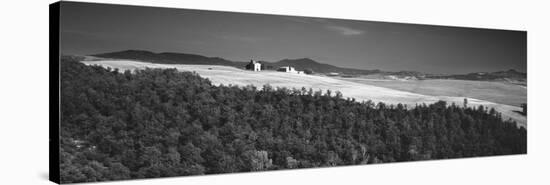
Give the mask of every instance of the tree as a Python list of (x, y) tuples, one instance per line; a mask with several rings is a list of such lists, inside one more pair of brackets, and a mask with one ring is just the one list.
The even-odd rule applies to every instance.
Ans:
[(263, 171), (269, 169), (272, 165), (272, 161), (273, 160), (269, 159), (267, 151), (246, 151), (248, 152), (244, 155), (248, 156), (248, 157), (250, 161), (250, 170), (253, 171)]
[(286, 158), (286, 167), (290, 169), (298, 167), (299, 161), (295, 159), (290, 156)]
[(129, 179), (130, 177), (130, 169), (129, 169), (121, 163), (117, 162), (113, 163), (112, 163), (109, 168), (108, 178), (112, 180), (120, 180)]

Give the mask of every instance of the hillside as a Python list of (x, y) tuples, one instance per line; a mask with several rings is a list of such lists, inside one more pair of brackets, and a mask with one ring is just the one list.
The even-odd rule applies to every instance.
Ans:
[(272, 65), (277, 67), (286, 66), (292, 66), (299, 70), (304, 70), (309, 69), (317, 73), (329, 73), (333, 72), (338, 73), (354, 75), (366, 75), (381, 72), (378, 70), (368, 70), (356, 69), (344, 68), (331, 65), (327, 64), (320, 63), (312, 59), (308, 58), (302, 58), (300, 59), (284, 59), (277, 62), (271, 63), (267, 63), (267, 65)]
[(444, 79), (405, 80), (387, 80), (360, 78), (337, 78), (342, 80), (381, 87), (426, 95), (437, 96), (443, 95), (457, 97), (466, 97), (489, 101), (492, 102), (514, 106), (518, 106), (527, 102), (527, 91), (526, 87), (509, 83), (497, 81), (478, 81), (466, 80)]
[[(445, 95), (435, 96), (425, 95), (360, 83), (353, 82), (320, 75), (305, 75), (285, 73), (270, 71), (254, 72), (226, 66), (202, 65), (157, 64), (124, 60), (105, 60), (101, 61), (85, 61), (84, 63), (88, 65), (100, 65), (105, 67), (116, 68), (123, 70), (132, 70), (150, 68), (174, 68), (180, 71), (187, 71), (194, 72), (211, 81), (215, 85), (238, 85), (240, 86), (253, 85), (257, 87), (261, 87), (267, 83), (275, 87), (281, 87), (301, 89), (303, 86), (307, 89), (339, 91), (343, 93), (344, 97), (354, 98), (358, 101), (364, 101), (371, 100), (375, 102), (383, 102), (389, 104), (405, 104), (411, 107), (417, 104), (428, 103), (434, 103), (441, 100), (461, 105), (465, 97), (460, 97)], [(501, 113), (505, 119), (512, 119), (518, 122), (520, 126), (526, 126), (526, 118), (514, 111), (521, 111), (521, 107), (507, 105), (469, 97), (469, 106), (475, 107), (481, 105), (492, 108)]]
[[(146, 63), (150, 66), (163, 66), (170, 69), (149, 68), (132, 72), (108, 69), (101, 66), (89, 66), (63, 58), (60, 65), (61, 83), (60, 164), (61, 183), (66, 183), (227, 173), (368, 164), (515, 154), (525, 154), (527, 150), (527, 130), (509, 121), (503, 121), (500, 114), (495, 111), (476, 107), (465, 108), (438, 101), (431, 104), (406, 107), (402, 105), (390, 106), (382, 103), (362, 102), (344, 98), (345, 93), (323, 93), (317, 90), (293, 90), (286, 88), (216, 85), (198, 73), (177, 71), (174, 67), (185, 68), (191, 65), (158, 64)], [(220, 69), (239, 70), (228, 66), (208, 66), (214, 70)], [(137, 66), (140, 62), (126, 64)], [(245, 74), (254, 73), (241, 70)]]
[[(128, 50), (124, 51), (98, 54), (93, 54), (92, 56), (113, 59), (119, 59), (134, 60), (154, 63), (167, 64), (187, 64), (210, 65), (216, 65), (231, 66), (243, 69), (247, 62), (241, 61), (232, 61), (217, 57), (208, 57), (200, 55), (180, 53), (171, 53), (167, 52), (161, 53), (156, 53), (148, 51), (136, 50)], [(308, 58), (303, 58), (299, 59), (285, 59), (275, 62), (261, 61), (262, 64), (266, 65), (266, 69), (275, 69), (284, 66), (292, 66), (299, 70), (303, 70), (310, 69), (317, 73), (328, 73), (333, 72), (349, 74), (370, 74), (380, 72), (379, 70), (367, 70), (343, 68), (321, 63)]]
[(489, 81), (508, 81), (515, 82), (513, 81), (522, 82), (526, 82), (527, 78), (527, 74), (522, 72), (519, 72), (513, 69), (511, 69), (506, 71), (488, 72), (481, 72), (464, 74), (452, 75), (427, 75), (428, 78), (437, 79), (451, 79), (466, 80)]
[[(342, 76), (354, 76), (361, 75), (380, 74), (384, 76), (390, 76), (402, 79), (452, 79), (463, 80), (486, 81), (507, 81), (518, 84), (525, 85), (526, 79), (526, 73), (524, 73), (513, 70), (494, 72), (484, 72), (454, 75), (444, 74), (427, 74), (415, 71), (399, 71), (395, 72), (375, 70), (355, 69), (340, 67), (328, 64), (321, 63), (309, 58), (302, 58), (298, 59), (284, 59), (276, 62), (260, 61), (268, 69), (273, 70), (283, 66), (290, 66), (294, 67), (298, 70), (304, 70), (309, 69), (316, 73), (338, 73)], [(157, 53), (140, 50), (126, 50), (124, 51), (96, 54), (90, 56), (112, 59), (118, 59), (135, 60), (139, 61), (163, 64), (186, 64), (209, 65), (217, 65), (230, 66), (239, 68), (243, 68), (248, 63), (245, 61), (233, 61), (218, 57), (210, 57), (193, 54), (167, 52)]]
[(106, 58), (117, 59), (123, 59), (143, 61), (154, 63), (171, 64), (189, 64), (210, 65), (214, 65), (237, 66), (244, 65), (244, 63), (235, 62), (227, 60), (217, 57), (208, 57), (200, 55), (180, 53), (165, 52), (163, 53), (156, 53), (148, 51), (138, 50), (127, 50), (125, 51), (97, 54), (91, 56)]

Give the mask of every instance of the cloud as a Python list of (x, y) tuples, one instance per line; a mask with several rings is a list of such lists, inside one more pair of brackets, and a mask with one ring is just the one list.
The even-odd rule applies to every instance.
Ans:
[(343, 35), (348, 36), (361, 35), (365, 32), (364, 31), (356, 29), (355, 29), (348, 27), (340, 26), (330, 25), (325, 27), (330, 30), (335, 31)]
[(327, 29), (327, 30), (335, 32), (341, 35), (348, 36), (350, 36), (361, 35), (365, 33), (365, 31), (348, 27), (346, 26), (342, 26), (337, 22), (339, 21), (323, 18), (305, 17), (285, 16), (283, 19), (297, 23), (303, 24), (307, 24), (321, 27)]
[(233, 41), (245, 42), (252, 43), (261, 42), (270, 40), (270, 39), (262, 37), (245, 36), (231, 35), (223, 35), (219, 36), (221, 39)]

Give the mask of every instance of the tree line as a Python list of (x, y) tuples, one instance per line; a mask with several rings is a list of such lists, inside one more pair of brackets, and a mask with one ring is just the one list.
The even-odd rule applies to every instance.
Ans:
[(97, 66), (87, 66), (70, 57), (63, 57), (61, 61), (61, 102), (60, 159), (61, 181), (65, 183), (194, 175), (333, 166), (486, 156), (526, 153), (526, 129), (518, 127), (512, 120), (503, 120), (499, 112), (482, 107), (468, 108), (440, 101), (431, 105), (421, 104), (409, 108), (402, 104), (390, 105), (368, 101), (359, 102), (354, 99), (344, 98), (340, 92), (300, 89), (275, 88), (268, 85), (262, 87), (225, 85), (215, 86), (209, 80), (191, 72), (180, 72), (174, 69), (148, 69), (131, 72)]

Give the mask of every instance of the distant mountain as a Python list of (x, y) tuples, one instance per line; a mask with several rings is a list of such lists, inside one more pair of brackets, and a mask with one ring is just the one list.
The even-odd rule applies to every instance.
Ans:
[(426, 75), (424, 73), (415, 71), (401, 71), (397, 72), (382, 72), (383, 74), (388, 75), (394, 75), (400, 77), (414, 77), (418, 79), (424, 79)]
[(97, 54), (92, 55), (92, 56), (105, 58), (134, 60), (143, 61), (154, 63), (173, 64), (191, 64), (214, 65), (238, 66), (242, 64), (242, 62), (238, 62), (238, 63), (221, 58), (217, 57), (208, 57), (200, 55), (180, 53), (173, 53), (169, 52), (159, 53), (154, 53), (149, 51), (137, 50), (125, 50), (127, 51), (113, 52), (109, 53)]
[(513, 69), (511, 69), (506, 71), (488, 72), (481, 72), (464, 74), (454, 75), (429, 75), (425, 76), (428, 78), (443, 79), (454, 79), (467, 80), (490, 81), (504, 81), (521, 82), (525, 82), (527, 77), (527, 74), (522, 72), (517, 71)]
[(327, 64), (320, 63), (312, 59), (308, 58), (301, 58), (299, 59), (287, 59), (281, 60), (277, 62), (272, 63), (268, 63), (265, 65), (272, 65), (276, 67), (288, 66), (292, 66), (297, 70), (305, 70), (309, 69), (317, 73), (330, 73), (332, 72), (346, 74), (369, 74), (381, 72), (378, 70), (368, 70), (356, 69), (344, 68), (331, 65)]
[(490, 75), (501, 78), (521, 79), (523, 79), (527, 78), (527, 74), (522, 72), (519, 72), (513, 69), (511, 69), (507, 71), (502, 71), (490, 73)]
[(295, 70), (301, 70), (310, 69), (316, 72), (335, 72), (339, 70), (340, 70), (340, 68), (332, 65), (320, 63), (308, 58), (303, 58), (299, 59), (286, 59), (266, 65), (272, 65), (280, 67), (285, 66), (291, 66), (295, 68), (297, 69)]
[[(172, 53), (168, 52), (160, 53), (156, 53), (148, 51), (138, 50), (127, 50), (125, 51), (97, 54), (91, 56), (106, 58), (135, 60), (155, 63), (174, 64), (188, 64), (211, 65), (221, 65), (238, 67), (239, 68), (243, 68), (249, 62), (232, 61), (217, 57), (208, 57), (200, 55), (180, 53)], [(314, 60), (307, 58), (303, 58), (299, 59), (286, 59), (275, 62), (259, 61), (268, 67), (265, 69), (275, 69), (284, 66), (291, 66), (298, 70), (304, 70), (309, 69), (316, 73), (328, 73), (333, 72), (347, 74), (370, 74), (380, 72), (379, 70), (367, 70), (343, 68), (327, 64), (320, 63)]]

